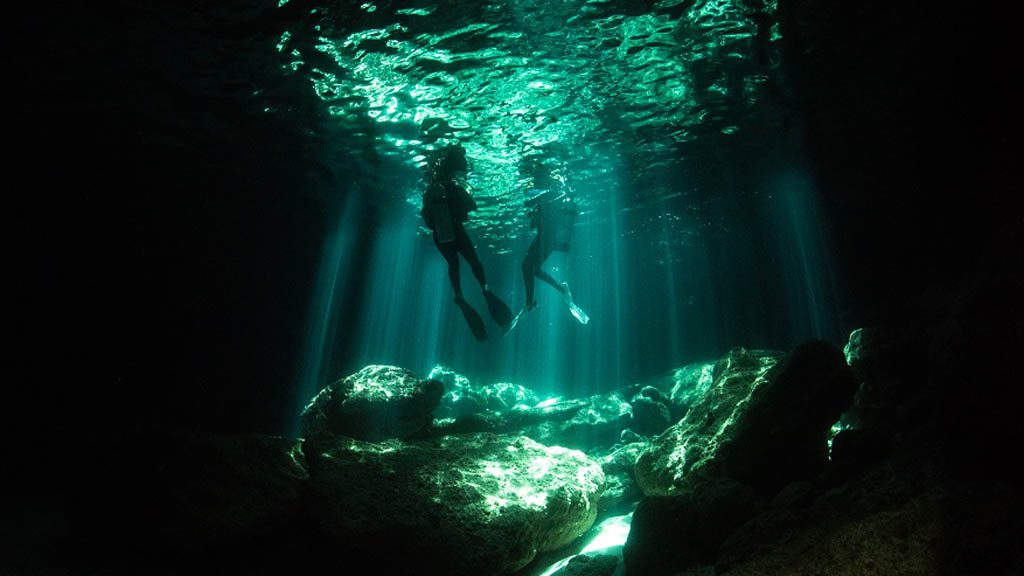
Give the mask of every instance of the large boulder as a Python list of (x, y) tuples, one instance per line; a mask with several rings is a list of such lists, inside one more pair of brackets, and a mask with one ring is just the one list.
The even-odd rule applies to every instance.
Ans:
[(647, 451), (640, 456), (635, 469), (636, 479), (642, 490), (649, 495), (670, 495), (683, 488), (685, 475), (706, 465), (713, 457), (724, 429), (735, 420), (739, 412), (746, 407), (753, 388), (763, 380), (764, 376), (778, 361), (778, 355), (757, 355), (743, 348), (735, 348), (716, 363), (713, 373), (713, 382), (702, 399), (694, 404), (683, 419), (672, 426), (652, 442)]
[(525, 437), (481, 433), (447, 436), (408, 443), (397, 440), (371, 443), (344, 437), (319, 438), (313, 446), (307, 444), (311, 489), (310, 509), (330, 542), (335, 542), (339, 552), (357, 553), (384, 574), (439, 574), (483, 576), (512, 573), (528, 564), (538, 552), (559, 549), (580, 536), (593, 524), (605, 479), (600, 466), (579, 451), (543, 446)]
[(841, 352), (833, 345), (820, 341), (810, 341), (798, 347), (781, 362), (771, 355), (757, 356), (740, 349), (731, 351), (716, 367), (715, 381), (705, 397), (693, 407), (684, 419), (662, 434), (638, 460), (635, 474), (641, 489), (648, 495), (672, 495), (705, 478), (728, 477), (753, 487), (759, 494), (770, 495), (792, 480), (811, 477), (821, 472), (827, 461), (827, 439), (832, 425), (849, 406), (856, 387), (856, 381)]
[(927, 378), (925, 340), (919, 329), (880, 326), (859, 328), (851, 332), (843, 352), (858, 381), (859, 385), (852, 407), (844, 417), (845, 423), (855, 428), (884, 428), (889, 429), (900, 426), (921, 414), (923, 408), (930, 408), (930, 401), (922, 402), (930, 396), (926, 388)]
[(474, 396), (475, 388), (468, 378), (444, 366), (434, 366), (427, 378), (441, 382), (444, 390), (440, 403), (435, 409), (433, 415), (438, 419), (453, 418), (485, 410), (485, 405)]
[(369, 365), (356, 373), (338, 380), (322, 389), (303, 410), (301, 423), (303, 437), (308, 438), (323, 434), (336, 434), (368, 441), (377, 441), (392, 438), (406, 439), (424, 436), (429, 433), (433, 420), (433, 413), (443, 393), (443, 383), (432, 379), (420, 379), (407, 369), (383, 365)]
[(1009, 574), (1013, 572), (990, 571), (963, 572), (952, 569), (943, 549), (950, 530), (943, 507), (947, 504), (934, 488), (926, 488), (919, 493), (884, 508), (850, 511), (822, 504), (799, 510), (775, 510), (758, 516), (739, 529), (721, 545), (713, 573), (731, 576), (751, 576), (767, 574), (825, 574), (841, 576), (858, 576), (867, 574), (920, 575), (945, 574)]

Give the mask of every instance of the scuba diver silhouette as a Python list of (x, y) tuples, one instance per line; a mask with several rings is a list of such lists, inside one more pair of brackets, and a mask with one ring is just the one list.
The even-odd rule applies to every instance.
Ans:
[(462, 294), (459, 255), (465, 258), (484, 295), (490, 315), (499, 326), (506, 328), (512, 323), (512, 314), (508, 306), (488, 288), (484, 268), (464, 225), (477, 206), (471, 195), (456, 179), (457, 175), (468, 171), (465, 148), (456, 144), (444, 148), (438, 161), (433, 165), (427, 186), (422, 197), (421, 217), (432, 232), (434, 244), (447, 262), (449, 279), (455, 294), (454, 302), (461, 310), (477, 341), (487, 340), (487, 331), (480, 316), (468, 303)]
[(516, 325), (523, 315), (536, 307), (535, 293), (535, 279), (539, 278), (557, 290), (573, 315), (582, 325), (590, 322), (587, 314), (574, 303), (568, 284), (563, 281), (558, 281), (541, 267), (553, 251), (569, 252), (573, 228), (578, 213), (574, 199), (566, 193), (547, 190), (527, 200), (526, 205), (531, 227), (537, 232), (523, 260), (521, 267), (525, 286), (526, 302), (522, 310), (516, 315), (509, 330)]

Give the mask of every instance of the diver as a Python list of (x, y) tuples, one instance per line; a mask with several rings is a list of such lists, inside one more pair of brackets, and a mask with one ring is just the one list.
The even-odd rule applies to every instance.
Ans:
[(569, 252), (574, 225), (578, 214), (574, 199), (566, 193), (547, 190), (527, 200), (526, 205), (531, 229), (536, 229), (536, 234), (523, 260), (521, 267), (525, 286), (526, 302), (523, 309), (513, 320), (514, 327), (523, 314), (535, 308), (537, 304), (535, 297), (535, 279), (539, 278), (557, 290), (573, 315), (581, 324), (586, 324), (590, 318), (573, 301), (570, 289), (566, 282), (557, 280), (541, 267), (554, 251)]
[(484, 295), (490, 313), (495, 322), (504, 328), (509, 326), (512, 320), (512, 312), (503, 301), (491, 292), (487, 284), (484, 268), (464, 225), (477, 206), (471, 195), (457, 180), (457, 176), (468, 171), (465, 149), (456, 143), (443, 150), (439, 159), (432, 167), (427, 186), (422, 197), (421, 217), (432, 232), (434, 244), (447, 262), (449, 279), (455, 294), (454, 301), (462, 311), (475, 337), (482, 342), (488, 338), (481, 318), (465, 299), (462, 294), (459, 255), (465, 258)]

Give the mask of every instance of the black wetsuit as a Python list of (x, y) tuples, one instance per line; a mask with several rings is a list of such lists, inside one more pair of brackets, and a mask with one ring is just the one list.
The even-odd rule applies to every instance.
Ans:
[(482, 287), (487, 285), (483, 266), (465, 229), (464, 225), (470, 211), (476, 209), (476, 205), (469, 193), (451, 178), (439, 178), (430, 184), (424, 194), (421, 214), (428, 228), (432, 230), (434, 243), (447, 262), (449, 279), (457, 298), (462, 298), (460, 271), (459, 254), (463, 256), (469, 264), (474, 275)]

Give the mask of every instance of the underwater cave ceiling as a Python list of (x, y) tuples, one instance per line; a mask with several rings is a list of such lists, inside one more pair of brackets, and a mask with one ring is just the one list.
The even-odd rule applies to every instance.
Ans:
[[(703, 192), (686, 179), (685, 163), (699, 152), (701, 141), (740, 137), (753, 116), (763, 116), (760, 106), (777, 65), (778, 34), (774, 1), (746, 0), (560, 0), (394, 2), (382, 1), (322, 3), (282, 0), (275, 22), (282, 28), (276, 45), (283, 73), (316, 94), (333, 141), (346, 148), (368, 172), (365, 185), (417, 206), (420, 176), (431, 152), (455, 140), (466, 147), (471, 166), (468, 183), (478, 200), (477, 225), (495, 237), (521, 210), (524, 192), (555, 179), (572, 189), (584, 210), (597, 214), (611, 202), (624, 211), (658, 203), (662, 213), (699, 215)], [(265, 112), (273, 114), (288, 104), (265, 92)]]

